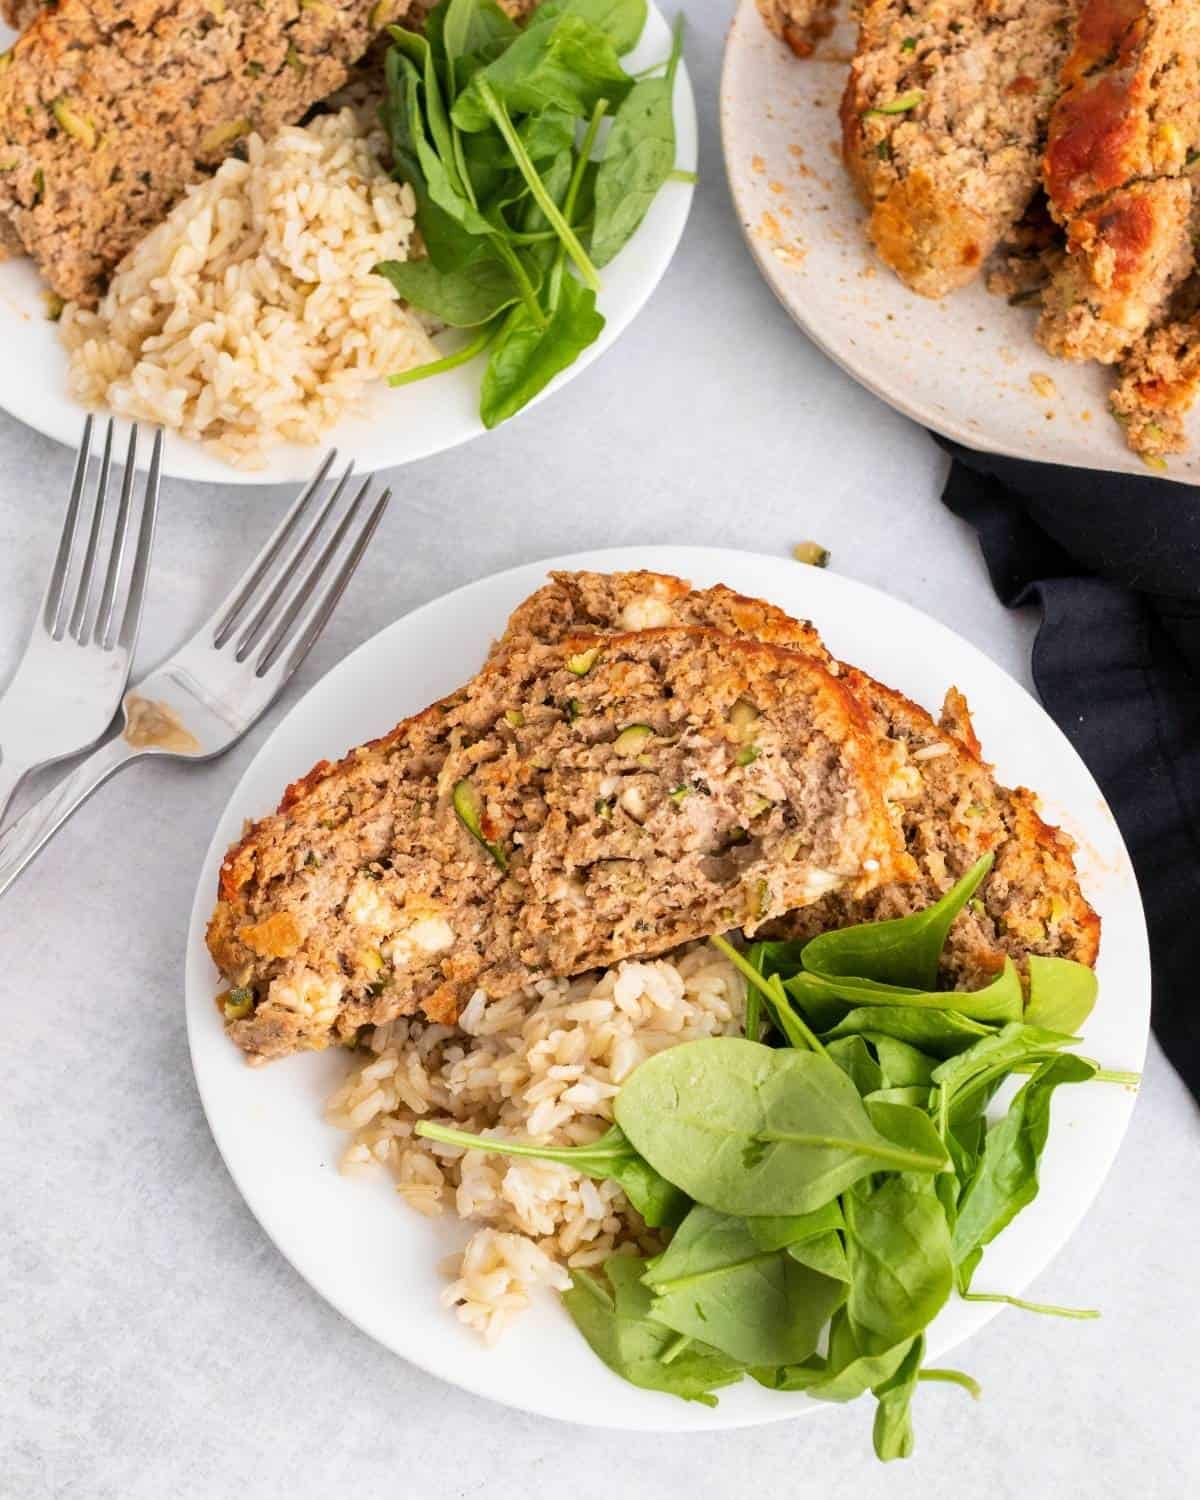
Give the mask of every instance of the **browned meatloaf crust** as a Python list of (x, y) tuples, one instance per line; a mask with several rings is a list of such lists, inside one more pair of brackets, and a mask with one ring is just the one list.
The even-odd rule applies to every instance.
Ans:
[[(906, 914), (934, 901), (984, 853), (995, 850), (996, 863), (976, 902), (955, 921), (942, 967), (944, 980), (951, 987), (973, 988), (987, 981), (1009, 954), (1020, 963), (1029, 952), (1095, 963), (1100, 922), (1080, 891), (1068, 836), (1041, 821), (1031, 792), (1000, 787), (985, 764), (964, 696), (953, 688), (947, 693), (939, 726), (922, 708), (856, 669), (843, 666), (840, 677), (861, 702), (874, 724), (888, 772), (887, 796), (919, 875), (916, 881), (897, 882), (862, 897), (834, 893), (772, 926), (777, 935), (809, 936), (830, 927)], [(794, 621), (775, 607), (720, 588), (691, 592), (685, 580), (650, 574), (559, 574), (514, 612), (500, 647), (516, 641), (523, 630), (553, 640), (571, 629), (575, 609), (590, 628), (624, 628), (648, 598), (662, 603), (655, 622), (684, 621), (770, 637), (829, 658), (811, 623)]]
[(1062, 77), (1063, 91), (1052, 113), (1042, 171), (1051, 211), (1066, 230), (1068, 252), (1047, 294), (1037, 336), (1046, 348), (1060, 357), (1113, 362), (1165, 313), (1171, 295), (1193, 266), (1194, 201), (1192, 180), (1186, 175), (1200, 142), (1200, 6), (1175, 0), (1084, 0)]
[(843, 151), (848, 170), (870, 214), (867, 231), (881, 257), (911, 289), (937, 298), (973, 279), (1007, 230), (1019, 219), (1039, 184), (1040, 155), (1058, 71), (1067, 46), (1070, 0), (867, 0), (862, 13), (858, 45), (842, 103)]
[(7, 219), (51, 287), (64, 298), (94, 303), (107, 272), (161, 219), (186, 186), (225, 158), (243, 135), (293, 122), (345, 80), (348, 66), (367, 48), (376, 0), (326, 0), (302, 6), (298, 0), (227, 0), (219, 7), (204, 0), (132, 0), (123, 4), (62, 0), (56, 8), (41, 13), (14, 46), (0, 78), (0, 219)]
[[(858, 702), (816, 662), (801, 653), (698, 628), (515, 644), (462, 689), (334, 766), (323, 763), (288, 791), (276, 814), (258, 822), (226, 856), (207, 940), (227, 984), (252, 989), (255, 1008), (243, 1017), (231, 1003), (229, 1032), (242, 1049), (261, 1058), (315, 1048), (419, 1008), (434, 1019), (451, 1020), (476, 988), (501, 996), (542, 975), (566, 975), (742, 924), (754, 925), (844, 885), (861, 895), (894, 876), (903, 857), (886, 811), (874, 743)], [(479, 841), (455, 811), (477, 798)]]

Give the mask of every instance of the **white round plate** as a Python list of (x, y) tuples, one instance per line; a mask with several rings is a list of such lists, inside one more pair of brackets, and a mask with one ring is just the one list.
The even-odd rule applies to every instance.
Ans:
[[(1035, 313), (987, 292), (981, 280), (937, 302), (912, 294), (874, 254), (866, 238), (863, 212), (841, 163), (838, 107), (854, 45), (853, 27), (845, 23), (807, 60), (798, 59), (766, 29), (753, 0), (741, 0), (727, 40), (721, 91), (721, 123), (726, 167), (743, 232), (766, 280), (799, 325), (821, 349), (874, 394), (916, 421), (976, 449), (1046, 462), (1146, 475), (1152, 472), (1128, 448), (1107, 407), (1112, 375), (1095, 364), (1069, 364), (1052, 358), (1034, 342)], [(1188, 482), (1200, 480), (1199, 451), (1170, 458), (1166, 477)], [(1041, 395), (1030, 380), (1032, 375), (1051, 377), (1053, 396)], [(1193, 447), (1200, 450), (1200, 418)]]
[[(596, 1359), (549, 1291), (489, 1351), (439, 1303), (439, 1260), (467, 1239), (468, 1228), (451, 1217), (429, 1221), (404, 1205), (385, 1176), (349, 1179), (337, 1170), (348, 1137), (322, 1122), (322, 1103), (354, 1064), (344, 1052), (305, 1055), (251, 1069), (225, 1036), (214, 1001), (219, 979), (203, 944), (222, 855), (248, 819), (271, 811), (286, 785), (318, 760), (376, 736), (473, 675), (512, 608), (543, 582), (548, 568), (615, 570), (643, 567), (681, 575), (704, 587), (720, 581), (815, 620), (836, 655), (854, 661), (936, 711), (952, 682), (968, 694), (984, 746), (1005, 782), (1036, 785), (1049, 815), (1078, 837), (1082, 884), (1104, 921), (1100, 1000), (1084, 1031), (1085, 1052), (1112, 1068), (1140, 1069), (1147, 1037), (1150, 973), (1144, 922), (1133, 872), (1115, 824), (1095, 783), (1067, 741), (1032, 698), (981, 652), (921, 612), (858, 583), (783, 559), (701, 548), (650, 547), (592, 552), (524, 566), (469, 585), (406, 616), (363, 645), (312, 689), (265, 743), (228, 803), (203, 865), (191, 920), (186, 965), (187, 1028), (198, 1086), (216, 1142), (241, 1193), (269, 1236), (314, 1289), (383, 1345), (455, 1385), (529, 1411), (582, 1423), (651, 1430), (709, 1429), (769, 1422), (817, 1408), (806, 1396), (770, 1392), (749, 1381), (722, 1393), (716, 1410), (627, 1386)], [(1064, 1244), (1102, 1184), (1130, 1118), (1135, 1096), (1122, 1087), (1100, 1084), (1060, 1090), (1038, 1198), (986, 1253), (977, 1287), (1019, 1293)], [(932, 1326), (928, 1345), (935, 1360), (995, 1315), (996, 1307), (954, 1300)]]
[[(364, 473), (413, 462), (476, 438), (486, 432), (478, 415), (479, 387), (486, 361), (482, 355), (465, 367), (405, 388), (371, 387), (360, 413), (343, 420), (322, 437), (322, 447), (335, 446)], [(46, 313), (42, 283), (29, 260), (0, 261), (0, 408), (56, 440), (75, 447), (82, 431), (83, 411), (67, 394), (67, 356)], [(665, 183), (635, 236), (604, 271), (598, 305), (607, 322), (599, 338), (531, 404), (529, 409), (582, 372), (615, 341), (643, 307), (668, 267), (684, 229), (695, 188), (688, 182)], [(197, 443), (169, 433), (165, 446), (164, 469), (172, 477), (232, 484), (263, 484), (308, 479), (322, 450), (299, 444), (284, 444), (269, 451), (265, 468), (239, 470)], [(697, 161), (697, 121), (692, 87), (685, 66), (679, 67), (674, 99), (678, 168), (694, 172)], [(671, 30), (653, 4), (639, 45), (623, 61), (632, 74), (668, 56)], [(13, 35), (0, 25), (0, 51)]]

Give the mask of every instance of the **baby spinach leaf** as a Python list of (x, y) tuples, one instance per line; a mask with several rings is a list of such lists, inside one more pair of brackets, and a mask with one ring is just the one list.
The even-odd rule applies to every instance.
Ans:
[(497, 257), (481, 254), (459, 270), (441, 271), (429, 259), (407, 262), (382, 262), (374, 271), (388, 279), (399, 296), (415, 306), (434, 315), (451, 327), (473, 327), (488, 322), (499, 312), (520, 300), (521, 292), (508, 265)]
[[(1000, 974), (991, 983), (976, 991), (920, 990), (847, 976), (830, 978), (807, 972), (796, 975), (785, 986), (806, 1014), (812, 1014), (816, 1006), (823, 1005), (827, 1015), (832, 1004), (922, 1007), (953, 1011), (983, 1022), (1018, 1021), (1022, 1016), (1024, 1001), (1020, 977), (1011, 959), (1006, 959)], [(828, 1024), (834, 1024), (845, 1010), (833, 1014)]]
[(640, 80), (617, 108), (596, 181), (595, 219), (590, 248), (593, 261), (599, 268), (609, 263), (634, 234), (675, 165), (676, 145), (673, 110), (675, 75), (680, 55), (682, 31), (680, 18), (677, 22), (666, 76)]
[(787, 1253), (793, 1260), (839, 1282), (848, 1283), (850, 1279), (849, 1265), (841, 1235), (834, 1230), (787, 1246)]
[(1071, 1044), (1076, 1038), (1022, 1023), (1010, 1023), (995, 1035), (982, 1039), (961, 1054), (940, 1064), (933, 1074), (933, 1082), (938, 1091), (938, 1118), (949, 1120), (953, 1128), (959, 1128), (967, 1117), (982, 1113), (996, 1087), (1019, 1064), (1031, 1059), (1041, 1059)]
[(565, 13), (580, 17), (607, 35), (620, 56), (635, 46), (643, 31), (648, 11), (646, 0), (547, 0), (533, 13), (528, 26), (539, 26), (552, 22)]
[(688, 1199), (640, 1157), (618, 1126), (613, 1126), (594, 1142), (584, 1146), (568, 1147), (545, 1146), (473, 1134), (431, 1121), (421, 1120), (415, 1129), (419, 1136), (463, 1148), (500, 1155), (529, 1157), (561, 1163), (589, 1177), (615, 1181), (622, 1189), (634, 1207), (651, 1227), (677, 1224), (688, 1210)]
[(815, 1356), (797, 1365), (752, 1367), (748, 1372), (755, 1381), (767, 1388), (783, 1392), (806, 1391), (826, 1380), (828, 1375), (827, 1364), (823, 1357)]
[(843, 1228), (844, 1221), (839, 1201), (835, 1199), (822, 1207), (806, 1214), (779, 1216), (750, 1216), (746, 1221), (753, 1239), (760, 1249), (769, 1250), (782, 1249)]
[(862, 1184), (844, 1195), (843, 1208), (846, 1219), (846, 1249), (851, 1275), (847, 1312), (857, 1347), (866, 1355), (879, 1356), (920, 1334), (946, 1302), (955, 1283), (951, 1238), (943, 1210), (930, 1181), (894, 1174), (872, 1188)]
[(472, 132), (491, 128), (494, 118), (482, 86), (486, 83), (495, 97), (511, 113), (535, 113), (552, 105), (565, 109), (574, 117), (588, 118), (601, 98), (613, 103), (623, 99), (632, 87), (632, 81), (624, 71), (609, 36), (579, 16), (565, 14), (522, 32), (495, 60), (475, 73), (455, 102), (451, 117), (460, 130)]
[(911, 1414), (911, 1402), (916, 1389), (924, 1353), (924, 1335), (914, 1339), (897, 1370), (873, 1389), (877, 1404), (873, 1427), (873, 1442), (876, 1455), (882, 1462), (911, 1456), (914, 1444)]
[(939, 1171), (947, 1159), (940, 1146), (937, 1155), (914, 1151), (890, 1142), (875, 1128), (852, 1083), (834, 1063), (820, 1054), (790, 1049), (775, 1050), (740, 1038), (724, 1037), (681, 1044), (651, 1057), (633, 1072), (614, 1102), (618, 1122), (642, 1157), (696, 1201), (734, 1215), (801, 1214), (822, 1207), (856, 1180), (872, 1171)]
[(930, 1094), (929, 1086), (914, 1085), (909, 1086), (878, 1089), (865, 1096), (864, 1100), (868, 1105), (876, 1103), (896, 1103), (923, 1109), (927, 1108)]
[(642, 1388), (662, 1391), (712, 1407), (718, 1403), (712, 1391), (739, 1381), (743, 1368), (703, 1343), (691, 1342), (673, 1359), (665, 1363), (662, 1357), (678, 1339), (678, 1334), (650, 1317), (650, 1294), (641, 1284), (643, 1264), (634, 1257), (614, 1256), (606, 1263), (605, 1272), (613, 1288), (612, 1296), (599, 1280), (583, 1270), (574, 1270), (571, 1287), (561, 1294), (566, 1309), (596, 1355), (619, 1376)]
[(1042, 1064), (1014, 1098), (1004, 1119), (988, 1131), (979, 1165), (961, 1195), (953, 1235), (953, 1251), (960, 1291), (966, 1291), (983, 1250), (1038, 1193), (1038, 1165), (1048, 1136), (1051, 1098), (1059, 1084), (1085, 1081), (1093, 1076), (1096, 1065), (1071, 1054), (1059, 1053)]
[(494, 235), (494, 230), (465, 195), (453, 167), (446, 162), (430, 142), (421, 106), (423, 84), (410, 57), (401, 56), (399, 66), (405, 81), (402, 97), (407, 114), (406, 140), (414, 147), (425, 194), (446, 214), (471, 235), (490, 237)]
[(927, 991), (935, 990), (939, 960), (950, 926), (992, 868), (994, 857), (989, 851), (935, 904), (904, 918), (842, 928), (823, 933), (812, 939), (803, 950), (802, 961), (804, 969), (827, 978), (846, 976)]
[(860, 1036), (848, 1036), (830, 1044), (826, 1049), (826, 1055), (844, 1071), (854, 1084), (860, 1095), (867, 1095), (882, 1087), (882, 1073), (878, 1063), (871, 1053), (865, 1040)]
[(536, 114), (528, 116), (519, 127), (518, 133), (531, 160), (540, 162), (555, 158), (565, 153), (569, 156), (575, 145), (575, 121), (569, 111), (554, 106), (550, 106)]
[(491, 428), (515, 414), (545, 388), (556, 375), (572, 364), (581, 352), (598, 338), (606, 320), (596, 311), (595, 294), (567, 275), (563, 280), (559, 301), (544, 329), (537, 327), (524, 303), (513, 308), (497, 341), (493, 346), (483, 382), (480, 413), (485, 426)]
[[(489, 61), (518, 36), (518, 28), (494, 0), (451, 0), (448, 5), (438, 6), (426, 21), (426, 32), (435, 48), (439, 40), (450, 69), (456, 68), (459, 60), (485, 53)], [(434, 19), (441, 14), (440, 26)], [(459, 85), (455, 74), (455, 93)]]
[(1062, 1033), (1076, 1033), (1083, 1025), (1094, 1007), (1098, 991), (1098, 981), (1093, 970), (1072, 960), (1043, 957), (1031, 954), (1028, 959), (1030, 988), (1030, 999), (1024, 1016), (1027, 1023)]
[(915, 1107), (903, 1102), (871, 1099), (865, 1102), (867, 1111), (873, 1125), (886, 1139), (910, 1152), (927, 1158), (940, 1160), (939, 1172), (949, 1166), (949, 1160), (939, 1135), (924, 1106)]
[(936, 1060), (906, 1042), (881, 1034), (867, 1034), (866, 1038), (876, 1050), (885, 1088), (931, 1084)]
[(843, 1306), (834, 1314), (830, 1326), (828, 1353), (823, 1377), (817, 1382), (798, 1387), (809, 1391), (817, 1399), (840, 1402), (853, 1400), (890, 1378), (900, 1366), (911, 1346), (911, 1340), (879, 1354), (867, 1354), (859, 1345), (850, 1320), (847, 1306)]
[(821, 1038), (826, 1044), (845, 1036), (860, 1034), (872, 1037), (889, 1036), (940, 1058), (945, 1058), (961, 1052), (981, 1038), (995, 1034), (994, 1028), (969, 1019), (957, 1012), (905, 1007), (861, 1007), (851, 1011)]
[(690, 1211), (663, 1254), (647, 1269), (644, 1280), (654, 1295), (650, 1315), (679, 1332), (706, 1341), (732, 1358), (750, 1364), (785, 1364), (802, 1361), (816, 1350), (820, 1332), (845, 1293), (842, 1285), (796, 1262), (784, 1252), (759, 1250), (744, 1220), (698, 1206)]

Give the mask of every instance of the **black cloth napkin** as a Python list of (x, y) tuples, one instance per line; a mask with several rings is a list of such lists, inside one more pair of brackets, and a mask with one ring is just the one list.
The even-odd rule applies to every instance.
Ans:
[(1036, 602), (1043, 612), (1032, 659), (1034, 681), (1045, 707), (1075, 746), (1107, 797), (1133, 858), (1145, 907), (1153, 962), (1153, 1024), (1160, 1043), (1194, 1094), (1200, 1100), (1200, 489), (1157, 480), (1037, 464), (977, 453), (938, 437), (954, 461), (942, 498), (949, 509), (976, 528), (995, 592), (1009, 608)]

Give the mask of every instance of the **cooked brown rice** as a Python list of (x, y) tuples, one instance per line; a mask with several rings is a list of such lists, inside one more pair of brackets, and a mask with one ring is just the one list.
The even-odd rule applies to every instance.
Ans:
[(494, 1342), (513, 1313), (526, 1306), (534, 1283), (566, 1286), (568, 1266), (597, 1266), (622, 1245), (654, 1251), (659, 1244), (613, 1182), (591, 1180), (560, 1164), (468, 1152), (413, 1136), (415, 1122), (425, 1116), (491, 1135), (565, 1145), (585, 1144), (608, 1128), (618, 1087), (644, 1058), (681, 1042), (741, 1031), (745, 985), (732, 966), (705, 943), (652, 962), (630, 962), (572, 981), (543, 981), (518, 994), (490, 1003), (477, 991), (454, 1028), (410, 1018), (376, 1028), (369, 1044), (371, 1060), (357, 1068), (328, 1103), (328, 1120), (354, 1134), (342, 1164), (349, 1173), (386, 1166), (406, 1201), (424, 1215), (439, 1215), (449, 1208), (480, 1227), (447, 1268), (452, 1279), (442, 1298), (463, 1321)]
[(230, 157), (209, 180), (196, 186), (117, 268), (106, 297), (94, 313), (68, 303), (59, 326), (70, 355), (70, 390), (83, 404), (158, 423), (205, 441), (241, 467), (261, 466), (265, 449), (282, 440), (311, 443), (359, 401), (372, 381), (439, 357), (421, 324), (398, 304), (387, 282), (371, 272), (380, 260), (408, 258), (415, 204), (411, 188), (392, 181), (382, 163), (384, 137), (349, 107), (281, 131), (269, 141), (248, 137), (245, 161)]

